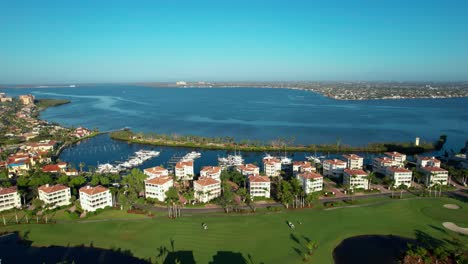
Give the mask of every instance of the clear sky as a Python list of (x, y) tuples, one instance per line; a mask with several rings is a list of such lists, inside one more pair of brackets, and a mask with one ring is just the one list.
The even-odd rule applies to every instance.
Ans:
[(468, 1), (464, 0), (284, 0), (280, 1), (272, 0), (190, 0), (112, 1), (96, 0), (58, 1), (40, 0), (0, 0), (0, 83), (62, 83), (195, 80), (266, 80), (468, 80)]

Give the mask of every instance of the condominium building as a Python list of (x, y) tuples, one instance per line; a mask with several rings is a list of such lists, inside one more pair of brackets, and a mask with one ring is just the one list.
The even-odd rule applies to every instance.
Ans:
[(248, 182), (249, 192), (252, 197), (263, 197), (270, 198), (271, 183), (269, 177), (265, 176), (255, 175), (250, 175), (248, 178)]
[(316, 170), (316, 168), (308, 161), (294, 161), (293, 164), (293, 172), (294, 174), (308, 172), (315, 172)]
[(21, 206), (21, 199), (16, 186), (12, 186), (14, 187), (0, 187), (0, 211), (8, 210), (14, 208), (20, 208)]
[(195, 199), (200, 202), (206, 203), (217, 197), (221, 196), (221, 182), (218, 180), (207, 177), (202, 177), (195, 181), (194, 182)]
[(206, 166), (202, 168), (200, 172), (200, 177), (207, 177), (212, 178), (218, 180), (220, 180), (221, 174), (221, 167), (215, 166)]
[(305, 173), (301, 173), (296, 175), (297, 178), (301, 184), (304, 191), (307, 194), (314, 192), (322, 191), (323, 187), (323, 176), (317, 173), (311, 172), (307, 172)]
[(260, 172), (260, 168), (257, 166), (253, 164), (244, 164), (246, 165), (241, 165), (236, 167), (239, 172), (245, 176), (254, 175), (258, 175)]
[(65, 206), (71, 204), (70, 200), (71, 196), (70, 188), (62, 184), (52, 185), (47, 184), (42, 186), (38, 187), (39, 199), (43, 201), (45, 205), (50, 205), (52, 208), (61, 206)]
[(281, 170), (282, 164), (280, 160), (276, 158), (265, 158), (263, 159), (264, 167), (264, 171), (267, 177), (277, 177), (281, 175)]
[(394, 182), (394, 187), (398, 187), (402, 185), (404, 185), (408, 187), (411, 187), (412, 175), (412, 171), (404, 168), (398, 167), (387, 167), (386, 171), (386, 175), (390, 177)]
[(345, 154), (347, 155), (343, 155), (343, 157), (346, 161), (347, 165), (346, 167), (349, 169), (362, 169), (363, 167), (363, 157), (360, 156), (355, 154)]
[(176, 163), (175, 170), (175, 175), (177, 179), (186, 180), (192, 180), (194, 175), (194, 170), (193, 161), (189, 160), (187, 161), (180, 161)]
[[(380, 173), (384, 175), (386, 174), (386, 171), (388, 167), (395, 167), (394, 165), (395, 164), (393, 160), (387, 157), (383, 157), (381, 158), (374, 158), (372, 163), (373, 171), (376, 172)], [(396, 167), (400, 167), (401, 166), (396, 166)]]
[(156, 167), (147, 168), (143, 171), (145, 175), (146, 175), (150, 178), (167, 176), (169, 175), (169, 171), (166, 169), (160, 166), (156, 166)]
[(369, 182), (367, 178), (368, 174), (364, 171), (361, 169), (346, 169), (344, 170), (343, 179), (343, 183), (344, 185), (348, 185), (353, 189), (360, 188), (364, 189), (368, 189), (369, 185)]
[(346, 168), (347, 164), (347, 163), (341, 160), (337, 159), (332, 159), (330, 160), (325, 160), (323, 163), (323, 175), (326, 176), (338, 177), (342, 175), (345, 168)]
[(421, 168), (424, 167), (428, 166), (433, 167), (440, 167), (441, 163), (442, 162), (434, 157), (417, 156), (417, 167)]
[(87, 186), (80, 188), (79, 193), (79, 197), (81, 206), (83, 210), (87, 211), (92, 212), (98, 209), (112, 206), (112, 196), (108, 188), (99, 185), (95, 187)]
[(443, 169), (439, 167), (429, 166), (425, 166), (427, 167), (422, 167), (421, 170), (424, 175), (424, 181), (426, 185), (427, 186), (431, 186), (440, 184), (443, 185), (447, 185), (448, 183), (448, 178), (449, 176), (448, 171)]
[(404, 165), (404, 161), (406, 161), (406, 155), (395, 151), (393, 152), (384, 152), (385, 156), (389, 157), (394, 163), (393, 167), (394, 166), (398, 166), (400, 167)]
[(157, 199), (160, 201), (165, 201), (166, 197), (166, 193), (169, 189), (169, 188), (173, 186), (173, 181), (172, 177), (168, 176), (162, 176), (158, 177), (153, 177), (146, 180), (145, 181), (145, 197), (148, 198), (152, 198)]

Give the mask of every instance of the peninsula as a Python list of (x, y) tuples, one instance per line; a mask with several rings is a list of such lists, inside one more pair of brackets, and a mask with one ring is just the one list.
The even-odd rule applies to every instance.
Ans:
[(442, 135), (437, 142), (433, 143), (424, 142), (417, 145), (407, 142), (370, 143), (365, 146), (353, 146), (342, 144), (339, 140), (334, 144), (324, 144), (294, 145), (289, 139), (279, 139), (268, 142), (249, 140), (236, 140), (231, 137), (223, 137), (213, 138), (190, 135), (183, 136), (179, 135), (171, 135), (151, 133), (147, 134), (141, 133), (136, 133), (129, 130), (122, 130), (109, 133), (112, 139), (125, 141), (133, 143), (147, 144), (160, 146), (184, 147), (206, 149), (211, 149), (234, 150), (252, 152), (276, 152), (280, 151), (297, 152), (331, 152), (335, 153), (342, 152), (371, 152), (378, 153), (390, 151), (397, 151), (409, 154), (416, 154), (430, 151), (442, 148), (446, 140), (446, 136)]

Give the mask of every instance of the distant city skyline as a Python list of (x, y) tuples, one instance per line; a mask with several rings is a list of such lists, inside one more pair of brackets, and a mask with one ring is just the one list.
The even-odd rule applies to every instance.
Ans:
[(107, 2), (85, 1), (70, 2), (56, 1), (19, 1), (0, 1), (1, 15), (0, 22), (0, 84), (110, 83), (121, 82), (229, 81), (359, 81), (468, 81), (468, 2), (461, 0), (374, 1), (370, 0), (344, 1), (265, 1), (217, 1), (211, 0), (189, 1), (119, 1)]

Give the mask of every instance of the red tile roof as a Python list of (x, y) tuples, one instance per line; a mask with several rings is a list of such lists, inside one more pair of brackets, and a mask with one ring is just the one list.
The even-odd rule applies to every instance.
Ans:
[(182, 168), (186, 166), (193, 166), (193, 161), (180, 161), (179, 163), (178, 161), (175, 167), (178, 168)]
[(157, 167), (148, 168), (144, 169), (144, 171), (149, 173), (152, 174), (161, 174), (167, 172), (167, 169), (164, 168), (160, 166), (155, 166)]
[(238, 168), (242, 170), (251, 171), (257, 169), (259, 169), (259, 167), (253, 164), (246, 164), (244, 165), (239, 165)]
[(298, 174), (299, 177), (306, 179), (318, 179), (323, 178), (323, 176), (317, 173), (309, 172), (305, 173)]
[(269, 159), (265, 159), (262, 161), (266, 164), (273, 165), (278, 163), (282, 163), (281, 162), (279, 159), (275, 158), (267, 158)]
[(195, 183), (196, 183), (203, 186), (207, 186), (215, 184), (219, 184), (221, 182), (219, 181), (209, 177), (202, 177), (195, 181)]
[(80, 194), (81, 192), (85, 193), (89, 195), (94, 195), (103, 192), (108, 191), (108, 189), (100, 185), (93, 187), (89, 186), (85, 186), (79, 189)]
[(385, 152), (384, 154), (388, 156), (395, 157), (399, 157), (403, 156), (403, 154), (393, 151), (395, 152)]
[(434, 172), (447, 172), (447, 170), (437, 167), (427, 166), (428, 167), (423, 167), (422, 169), (427, 171)]
[(344, 158), (354, 160), (362, 159), (362, 157), (358, 155), (354, 154), (347, 154), (343, 155)]
[(11, 186), (13, 187), (0, 187), (0, 195), (4, 195), (13, 193), (17, 192), (17, 187), (15, 186)]
[(311, 163), (308, 161), (294, 161), (293, 164), (295, 166), (311, 166)]
[(331, 160), (325, 160), (324, 163), (327, 163), (337, 165), (346, 165), (346, 162), (343, 161), (338, 159), (333, 159)]
[(251, 175), (248, 178), (250, 183), (251, 182), (270, 182), (270, 179), (266, 176), (255, 175)]
[(346, 169), (343, 171), (349, 175), (367, 175), (367, 174), (364, 170), (360, 169)]
[(217, 166), (206, 166), (202, 168), (201, 171), (209, 173), (217, 173), (221, 171), (221, 168)]
[(404, 168), (396, 167), (388, 167), (387, 169), (393, 172), (402, 172), (400, 173), (407, 172), (411, 172), (411, 170), (408, 170)]
[(61, 184), (56, 184), (58, 185), (44, 185), (39, 187), (38, 190), (40, 190), (47, 193), (51, 193), (67, 189), (69, 189), (70, 188), (66, 186)]
[(42, 171), (45, 172), (60, 172), (61, 170), (61, 168), (57, 165), (59, 164), (50, 164), (48, 165), (44, 165), (46, 166), (42, 167)]
[(168, 176), (163, 176), (161, 177), (156, 177), (151, 179), (145, 180), (145, 183), (153, 184), (157, 185), (161, 185), (165, 184), (170, 181), (172, 181), (172, 177)]

